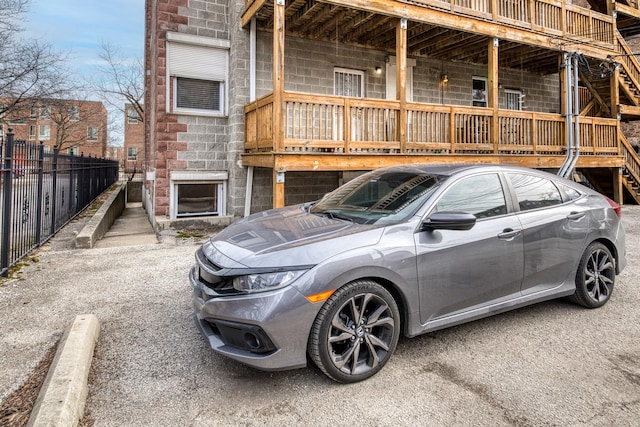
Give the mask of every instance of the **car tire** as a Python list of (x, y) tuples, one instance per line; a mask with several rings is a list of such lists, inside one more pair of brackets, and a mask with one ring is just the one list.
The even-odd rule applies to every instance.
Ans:
[(604, 245), (598, 242), (594, 242), (588, 246), (583, 255), (579, 264), (576, 276), (576, 292), (570, 299), (583, 307), (592, 308), (602, 307), (609, 299), (613, 290), (615, 279), (615, 261), (611, 254), (610, 250)]
[(358, 280), (339, 288), (324, 304), (318, 313), (311, 329), (308, 345), (308, 353), (315, 364), (330, 378), (340, 383), (351, 383), (364, 380), (374, 375), (388, 362), (397, 344), (400, 328), (400, 315), (396, 302), (390, 293), (378, 283), (370, 280)]

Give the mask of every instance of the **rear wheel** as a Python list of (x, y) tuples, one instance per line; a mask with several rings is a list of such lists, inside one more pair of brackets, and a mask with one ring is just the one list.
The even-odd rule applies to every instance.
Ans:
[(316, 365), (328, 376), (337, 382), (350, 383), (364, 380), (374, 375), (387, 363), (397, 344), (400, 327), (400, 317), (397, 305), (389, 292), (376, 282), (368, 280), (358, 280), (350, 283), (337, 290), (325, 303), (318, 313), (311, 330), (308, 348), (309, 354)]
[(588, 246), (583, 255), (577, 270), (576, 281), (576, 291), (572, 298), (578, 304), (588, 308), (596, 308), (605, 304), (609, 299), (613, 290), (615, 279), (615, 261), (607, 247), (601, 243), (595, 242)]

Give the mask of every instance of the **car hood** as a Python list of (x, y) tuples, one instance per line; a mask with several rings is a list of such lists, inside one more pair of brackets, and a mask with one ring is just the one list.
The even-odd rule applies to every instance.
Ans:
[(220, 233), (212, 237), (203, 247), (204, 254), (210, 261), (224, 268), (256, 268), (280, 266), (302, 266), (315, 265), (332, 256), (354, 248), (372, 245), (378, 242), (382, 233), (383, 225), (366, 225), (314, 215), (306, 212), (299, 206), (295, 206), (262, 212), (243, 219), (231, 225)]

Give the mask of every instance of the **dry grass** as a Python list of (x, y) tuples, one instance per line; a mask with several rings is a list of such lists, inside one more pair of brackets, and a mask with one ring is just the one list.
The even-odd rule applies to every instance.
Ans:
[(39, 393), (44, 382), (56, 352), (59, 343), (57, 343), (49, 349), (44, 357), (38, 364), (28, 379), (16, 390), (7, 397), (0, 405), (0, 426), (13, 427), (21, 427), (26, 426), (30, 415)]

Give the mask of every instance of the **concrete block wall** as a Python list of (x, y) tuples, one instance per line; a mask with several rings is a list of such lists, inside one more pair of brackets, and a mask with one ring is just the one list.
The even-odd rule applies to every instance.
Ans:
[(315, 172), (309, 171), (307, 172), (287, 172), (285, 175), (285, 204), (289, 205), (308, 202), (317, 200), (329, 192), (337, 188), (339, 184), (340, 172)]
[[(285, 172), (285, 205), (290, 205), (308, 202), (317, 200), (340, 185), (342, 172), (316, 172), (309, 171), (305, 172)], [(272, 185), (272, 170), (263, 168), (254, 168), (254, 175), (252, 197), (251, 213), (254, 213), (273, 208)]]
[[(324, 95), (333, 95), (333, 77), (334, 67), (341, 67), (365, 71), (365, 98), (384, 99), (386, 95), (386, 59), (390, 53), (370, 49), (325, 42), (311, 41), (288, 36), (285, 40), (285, 90)], [(416, 58), (416, 65), (413, 72), (414, 102), (471, 106), (472, 76), (487, 77), (487, 66), (442, 61), (425, 58)], [(556, 113), (560, 110), (558, 75), (543, 76), (512, 69), (501, 69), (499, 73), (499, 81), (502, 86), (499, 94), (500, 106), (504, 105), (504, 88), (522, 90), (525, 96), (524, 111)], [(257, 38), (257, 69), (256, 73), (257, 97), (272, 92), (272, 34), (260, 32)], [(441, 85), (440, 80), (442, 74), (447, 74), (450, 82), (446, 85)], [(383, 70), (381, 74), (374, 73), (377, 66)]]

